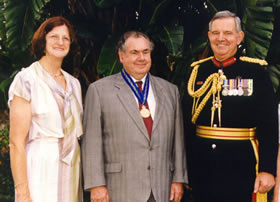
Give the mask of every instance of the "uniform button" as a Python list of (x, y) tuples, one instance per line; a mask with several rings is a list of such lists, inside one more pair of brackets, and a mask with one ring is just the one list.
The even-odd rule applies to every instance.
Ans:
[(151, 146), (149, 149), (151, 152), (153, 150)]
[(216, 144), (212, 144), (212, 149), (215, 149), (216, 148)]
[(149, 165), (147, 169), (150, 170), (150, 166)]

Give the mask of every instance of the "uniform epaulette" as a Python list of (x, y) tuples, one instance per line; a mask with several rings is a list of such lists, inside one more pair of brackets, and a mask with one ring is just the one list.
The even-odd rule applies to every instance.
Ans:
[(213, 56), (210, 57), (196, 61), (191, 64), (191, 67), (193, 67), (199, 64), (209, 60), (213, 58)]
[(264, 60), (256, 58), (247, 57), (245, 56), (241, 56), (239, 59), (242, 61), (253, 63), (257, 63), (263, 66), (266, 65), (268, 65), (268, 63)]

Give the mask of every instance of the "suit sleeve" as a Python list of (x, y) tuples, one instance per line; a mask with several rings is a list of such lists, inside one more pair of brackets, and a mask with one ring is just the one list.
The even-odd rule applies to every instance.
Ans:
[[(186, 153), (187, 165), (189, 181), (189, 185), (192, 186), (193, 178), (193, 173), (195, 169), (193, 165), (193, 160), (194, 162), (195, 158), (193, 154), (194, 148), (195, 147), (194, 140), (196, 136), (196, 125), (192, 123), (192, 110), (193, 98), (188, 94), (187, 90), (184, 93), (182, 101), (183, 122), (184, 126), (184, 131), (185, 145)], [(185, 89), (187, 89), (187, 83), (186, 82)]]
[(84, 133), (82, 141), (82, 160), (84, 180), (84, 189), (89, 190), (94, 187), (106, 185), (104, 171), (104, 162), (102, 138), (102, 127), (101, 112), (100, 97), (97, 89), (95, 85), (91, 84), (87, 92), (85, 102), (85, 108), (84, 112), (83, 121)]
[(180, 99), (178, 89), (176, 87), (176, 102), (175, 123), (174, 121), (175, 127), (175, 131), (174, 150), (174, 163), (175, 167), (173, 177), (173, 182), (188, 183), (187, 171), (186, 166), (186, 155), (184, 143), (184, 142), (183, 119)]
[(278, 148), (278, 106), (275, 94), (273, 90), (273, 87), (267, 71), (262, 71), (258, 76), (258, 83), (256, 83), (257, 95), (257, 135), (259, 142), (259, 172), (268, 172), (276, 176), (276, 167)]

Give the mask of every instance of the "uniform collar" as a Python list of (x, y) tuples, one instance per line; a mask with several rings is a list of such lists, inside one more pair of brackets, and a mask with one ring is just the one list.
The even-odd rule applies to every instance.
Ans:
[(220, 68), (222, 68), (230, 65), (235, 63), (236, 62), (236, 58), (234, 56), (226, 60), (221, 62), (219, 61), (214, 57), (212, 60), (214, 65)]

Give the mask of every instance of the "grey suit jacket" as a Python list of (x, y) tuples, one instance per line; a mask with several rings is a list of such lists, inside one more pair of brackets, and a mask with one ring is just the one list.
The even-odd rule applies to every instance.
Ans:
[(170, 187), (172, 182), (176, 182), (187, 183), (187, 176), (185, 155), (182, 117), (178, 91), (176, 86), (160, 78), (149, 75), (156, 102), (156, 107), (151, 140), (139, 111), (138, 106), (132, 91), (125, 82), (120, 73), (95, 81), (90, 85), (86, 95), (84, 115), (84, 129), (85, 133), (82, 142), (82, 155), (85, 189), (88, 190), (93, 187), (105, 185), (108, 189), (111, 200), (111, 202), (146, 202), (151, 192), (152, 191), (157, 202), (165, 202), (169, 201)]

